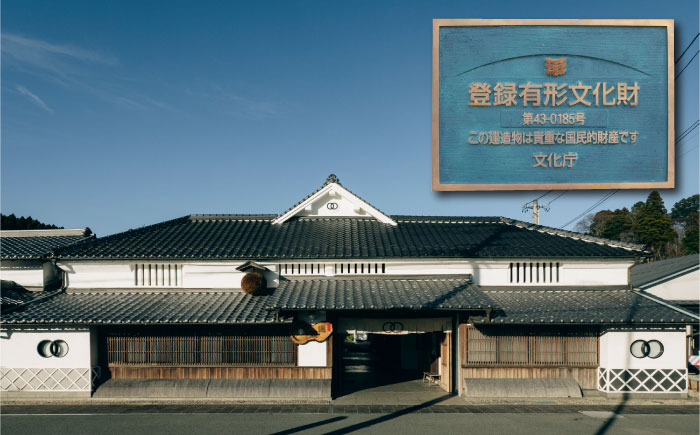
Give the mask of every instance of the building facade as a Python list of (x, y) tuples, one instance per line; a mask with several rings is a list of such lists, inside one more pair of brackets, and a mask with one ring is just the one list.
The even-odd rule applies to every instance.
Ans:
[(629, 269), (646, 256), (642, 247), (497, 217), (395, 216), (384, 213), (343, 186), (332, 174), (321, 187), (279, 215), (192, 215), (54, 250), (49, 259), (62, 271), (63, 286), (48, 297), (7, 311), (2, 317), (2, 357), (0, 386), (5, 394), (67, 394), (88, 396), (105, 385), (145, 380), (206, 382), (207, 397), (292, 397), (331, 398), (374, 385), (425, 376), (446, 391), (468, 396), (475, 380), (510, 379), (564, 379), (582, 389), (611, 393), (626, 392), (683, 394), (687, 392), (686, 327), (698, 319), (631, 288)]

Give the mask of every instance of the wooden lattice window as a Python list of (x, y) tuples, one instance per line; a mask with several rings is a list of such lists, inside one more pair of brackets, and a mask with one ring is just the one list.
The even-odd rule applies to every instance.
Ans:
[(163, 366), (283, 366), (296, 365), (297, 357), (297, 347), (288, 336), (255, 336), (201, 335), (177, 336), (169, 335), (132, 336), (126, 335), (112, 335), (107, 337), (107, 347), (108, 365)]
[(487, 327), (475, 327), (467, 325), (462, 325), (462, 365), (467, 366), (487, 367), (508, 366), (534, 366), (549, 367), (553, 366), (586, 367), (596, 367), (599, 363), (599, 335), (597, 331), (579, 330), (552, 332), (541, 329), (519, 330), (509, 328)]

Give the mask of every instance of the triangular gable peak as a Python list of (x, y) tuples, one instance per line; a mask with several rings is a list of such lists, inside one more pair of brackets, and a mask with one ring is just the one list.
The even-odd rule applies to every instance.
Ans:
[(331, 174), (320, 188), (273, 220), (272, 224), (281, 224), (294, 217), (346, 217), (373, 218), (380, 222), (395, 226), (396, 222), (361, 198), (342, 186), (335, 175)]

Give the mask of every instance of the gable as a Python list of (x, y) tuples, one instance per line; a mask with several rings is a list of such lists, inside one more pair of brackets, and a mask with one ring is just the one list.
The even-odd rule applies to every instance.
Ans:
[(377, 209), (370, 204), (341, 185), (336, 176), (331, 174), (321, 187), (274, 220), (272, 224), (281, 224), (295, 217), (340, 217), (371, 218), (383, 223), (395, 226), (396, 222), (388, 216)]

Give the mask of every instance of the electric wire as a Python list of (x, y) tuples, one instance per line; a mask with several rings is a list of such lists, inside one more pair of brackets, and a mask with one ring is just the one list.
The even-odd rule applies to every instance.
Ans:
[(699, 50), (697, 51), (696, 51), (692, 58), (688, 62), (675, 77), (675, 79), (679, 79), (678, 78), (681, 74), (692, 62), (698, 55), (700, 52), (700, 50)]
[(698, 38), (699, 35), (700, 37), (700, 33), (698, 33), (688, 45), (681, 54), (675, 61), (674, 63), (677, 64), (679, 61), (687, 51)]
[(561, 229), (565, 228), (572, 223), (576, 221), (590, 212), (597, 207), (601, 205), (618, 192), (619, 192), (619, 188), (615, 190), (607, 193), (602, 198), (598, 200), (592, 205), (583, 212), (578, 215), (574, 218), (569, 221), (565, 224), (559, 227)]
[(568, 190), (564, 190), (557, 196), (554, 199), (550, 200), (547, 206), (551, 205), (551, 204), (562, 196), (566, 193), (568, 192)]

